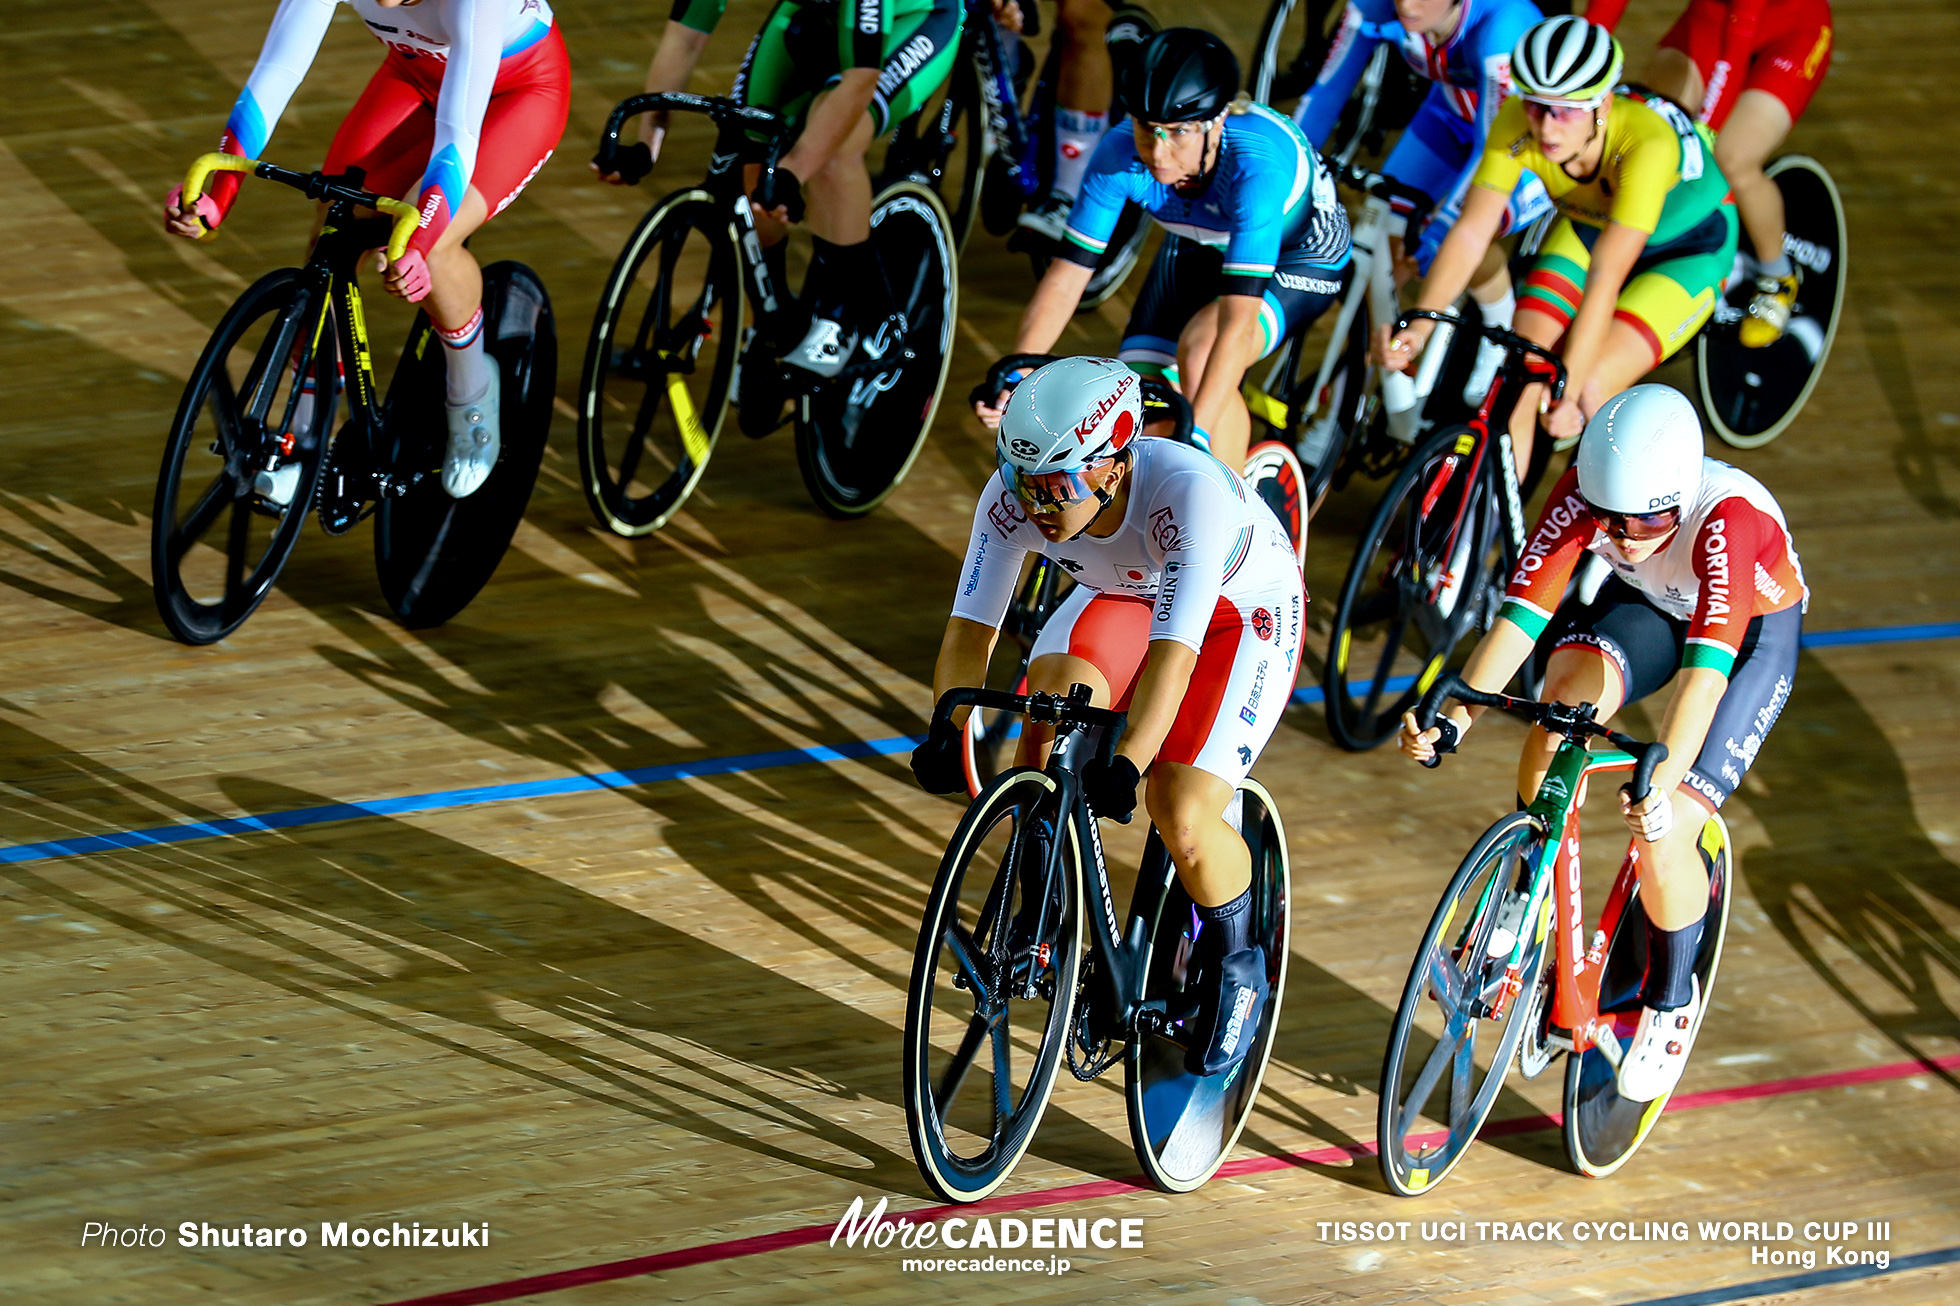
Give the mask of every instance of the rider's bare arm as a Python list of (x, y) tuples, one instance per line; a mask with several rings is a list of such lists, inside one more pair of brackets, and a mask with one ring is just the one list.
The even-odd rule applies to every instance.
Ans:
[[(1534, 651), (1536, 638), (1508, 620), (1500, 618), (1480, 641), (1462, 671), (1461, 678), (1471, 688), (1484, 692), (1501, 692)], [(1435, 726), (1425, 732), (1417, 729), (1413, 712), (1404, 714), (1397, 746), (1408, 756), (1420, 761), (1434, 756), (1434, 744), (1442, 732)], [(1441, 714), (1454, 722), (1461, 736), (1486, 709), (1453, 702)]]
[[(984, 685), (988, 663), (999, 631), (995, 627), (954, 615), (949, 619), (935, 666), (933, 682), (934, 702), (950, 689)], [(969, 708), (960, 708), (953, 716), (953, 724), (963, 726)]]
[[(648, 69), (645, 85), (646, 92), (678, 92), (686, 90), (693, 71), (712, 34), (695, 29), (677, 21), (669, 20)], [(660, 156), (669, 122), (669, 114), (664, 110), (640, 115), (640, 136), (656, 161)], [(622, 179), (616, 174), (607, 174), (603, 179), (618, 184)]]
[[(1023, 316), (1012, 353), (1048, 353), (1059, 338), (1073, 315), (1094, 270), (1065, 259), (1055, 259), (1050, 264)], [(1005, 403), (996, 406), (980, 403), (974, 407), (987, 429), (997, 429)]]
[[(1431, 266), (1417, 307), (1448, 312), (1471, 282), (1489, 246), (1501, 228), (1509, 194), (1480, 185), (1471, 186), (1460, 217), (1451, 228)], [(1403, 370), (1415, 360), (1436, 323), (1420, 318), (1390, 340), (1388, 324), (1377, 327), (1378, 363), (1392, 370)]]
[(1197, 662), (1198, 651), (1172, 639), (1152, 640), (1131, 699), (1127, 725), (1117, 753), (1130, 759), (1141, 773), (1150, 766), (1174, 724)]

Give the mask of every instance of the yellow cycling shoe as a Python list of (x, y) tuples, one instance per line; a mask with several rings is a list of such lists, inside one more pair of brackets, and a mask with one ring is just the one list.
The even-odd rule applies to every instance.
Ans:
[(1773, 344), (1782, 337), (1791, 316), (1800, 285), (1800, 273), (1793, 267), (1791, 275), (1783, 277), (1759, 276), (1755, 281), (1756, 293), (1749, 304), (1748, 314), (1739, 324), (1739, 342), (1746, 348), (1763, 348)]

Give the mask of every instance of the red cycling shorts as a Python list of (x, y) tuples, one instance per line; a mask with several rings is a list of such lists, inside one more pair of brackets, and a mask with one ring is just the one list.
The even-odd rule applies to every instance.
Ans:
[[(433, 150), (436, 109), (445, 63), (428, 57), (411, 58), (392, 48), (334, 135), (322, 170), (332, 175), (355, 165), (366, 170), (365, 188), (380, 194), (414, 200)], [(562, 38), (555, 24), (545, 38), (503, 62), (484, 115), (470, 187), (482, 195), (492, 218), (514, 199), (550, 156), (563, 135), (569, 111), (569, 61)]]
[[(1784, 103), (1793, 121), (1800, 117), (1827, 73), (1833, 46), (1832, 12), (1828, 0), (1693, 0), (1658, 43), (1687, 55), (1700, 72), (1705, 89), (1700, 119), (1719, 132), (1744, 90), (1763, 90)], [(1754, 15), (1753, 33), (1746, 36), (1746, 50), (1729, 50), (1736, 19), (1745, 24)]]
[[(1176, 719), (1156, 759), (1197, 767), (1235, 787), (1248, 773), (1285, 711), (1297, 672), (1304, 592), (1274, 593), (1272, 601), (1242, 607), (1222, 597), (1218, 598)], [(1033, 658), (1065, 653), (1092, 663), (1107, 681), (1116, 710), (1127, 710), (1149, 649), (1154, 604), (1134, 596), (1101, 594), (1079, 585), (1045, 624), (1033, 650)]]

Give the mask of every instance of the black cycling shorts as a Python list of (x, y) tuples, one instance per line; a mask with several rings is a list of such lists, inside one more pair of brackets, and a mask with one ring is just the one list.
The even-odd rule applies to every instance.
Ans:
[[(1124, 331), (1118, 357), (1126, 363), (1169, 367), (1176, 363), (1178, 337), (1187, 323), (1205, 306), (1248, 283), (1248, 278), (1223, 276), (1223, 251), (1184, 237), (1167, 233), (1152, 263)], [(1293, 334), (1305, 330), (1330, 306), (1337, 302), (1352, 275), (1352, 261), (1336, 271), (1305, 262), (1299, 251), (1282, 251), (1273, 276), (1265, 283), (1261, 297), (1261, 358), (1270, 353)]]
[[(1685, 782), (1717, 810), (1740, 784), (1785, 705), (1793, 686), (1801, 640), (1801, 606), (1752, 619), (1702, 748)], [(1607, 580), (1590, 606), (1571, 598), (1562, 604), (1538, 643), (1536, 657), (1540, 675), (1552, 651), (1576, 645), (1593, 649), (1618, 668), (1627, 704), (1650, 696), (1672, 679), (1684, 656), (1688, 623), (1663, 612), (1616, 575)]]

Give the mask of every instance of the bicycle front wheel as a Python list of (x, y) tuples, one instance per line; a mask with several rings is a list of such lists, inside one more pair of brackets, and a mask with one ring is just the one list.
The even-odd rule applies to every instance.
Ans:
[(1383, 743), (1444, 667), (1461, 638), (1477, 623), (1489, 588), (1501, 567), (1501, 523), (1487, 473), (1470, 474), (1477, 436), (1465, 425), (1440, 430), (1419, 446), (1391, 483), (1357, 546), (1337, 603), (1323, 683), (1330, 734), (1346, 750), (1365, 751)]
[(579, 456), (586, 497), (599, 521), (617, 534), (634, 538), (658, 530), (685, 500), (705, 470), (723, 423), (744, 317), (731, 224), (706, 190), (677, 191), (654, 206), (628, 239), (601, 294), (586, 354), (579, 398)]
[[(1526, 884), (1543, 848), (1546, 829), (1535, 814), (1517, 811), (1499, 820), (1482, 836), (1451, 879), (1418, 948), (1399, 1005), (1384, 1058), (1378, 1112), (1379, 1162), (1391, 1191), (1410, 1197), (1434, 1187), (1458, 1164), (1493, 1106), (1526, 1023), (1520, 1014), (1548, 954), (1549, 899), (1542, 902), (1536, 922), (1524, 922), (1518, 885)], [(1516, 974), (1507, 966), (1514, 942), (1522, 934), (1527, 940)]]
[(1080, 914), (1081, 855), (1072, 826), (1064, 826), (1058, 876), (1041, 892), (1042, 869), (1056, 825), (1057, 783), (1040, 771), (1023, 768), (1003, 774), (973, 803), (955, 831), (932, 888), (913, 963), (905, 1027), (904, 1086), (909, 1136), (922, 1174), (935, 1193), (947, 1201), (979, 1201), (1005, 1180), (1031, 1143), (1066, 1049), (1081, 963)]
[[(158, 477), (152, 523), (152, 582), (159, 613), (172, 635), (189, 645), (209, 644), (235, 631), (265, 599), (297, 541), (319, 482), (334, 400), (333, 332), (325, 321), (326, 307), (298, 268), (271, 272), (244, 291), (222, 318), (192, 372), (175, 414)], [(291, 486), (267, 484), (262, 494), (259, 477), (275, 465), (298, 468)], [(310, 420), (300, 420), (301, 377), (316, 383)], [(206, 541), (221, 521), (222, 533)]]
[(840, 518), (860, 517), (875, 508), (903, 478), (922, 447), (943, 390), (957, 308), (956, 256), (946, 212), (931, 189), (915, 181), (904, 181), (887, 188), (874, 202), (870, 234), (889, 292), (891, 316), (868, 326), (869, 333), (840, 375), (814, 387), (798, 403), (796, 442), (799, 467), (813, 499), (829, 515)]

